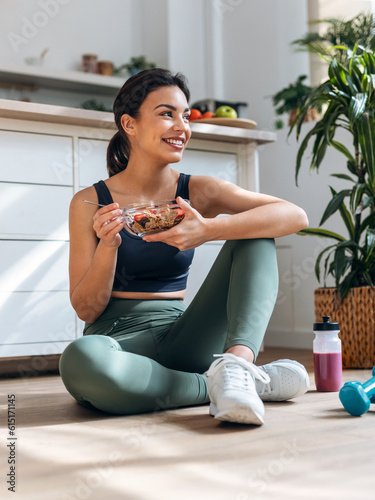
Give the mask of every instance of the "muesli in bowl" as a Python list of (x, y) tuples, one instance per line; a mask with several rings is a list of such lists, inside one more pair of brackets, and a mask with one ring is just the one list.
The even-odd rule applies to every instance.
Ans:
[(165, 200), (161, 201), (153, 201), (142, 204), (135, 203), (121, 208), (123, 212), (127, 226), (132, 232), (141, 237), (148, 234), (152, 234), (169, 229), (177, 225), (184, 219), (185, 213), (176, 200)]

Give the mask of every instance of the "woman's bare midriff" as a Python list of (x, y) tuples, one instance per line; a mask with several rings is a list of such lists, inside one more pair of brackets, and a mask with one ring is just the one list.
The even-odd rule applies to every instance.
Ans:
[(119, 298), (127, 299), (146, 300), (160, 300), (175, 299), (179, 299), (183, 300), (185, 298), (185, 294), (186, 290), (179, 290), (181, 291), (165, 292), (125, 292), (113, 291), (111, 294), (112, 297)]

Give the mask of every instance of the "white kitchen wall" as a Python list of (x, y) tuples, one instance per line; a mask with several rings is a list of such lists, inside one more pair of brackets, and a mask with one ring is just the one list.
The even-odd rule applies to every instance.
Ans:
[[(89, 0), (8, 0), (0, 0), (0, 31), (1, 35), (0, 67), (9, 64), (24, 64), (25, 58), (39, 56), (45, 48), (49, 49), (44, 59), (43, 67), (60, 70), (79, 70), (81, 66), (81, 55), (87, 53), (94, 53), (102, 60), (111, 60), (117, 67), (129, 61), (130, 57), (146, 54), (148, 58), (161, 66), (168, 66), (168, 52), (167, 41), (168, 37), (166, 0), (106, 0), (106, 2), (93, 2)], [(110, 107), (114, 97), (100, 96), (42, 89), (34, 92), (3, 88), (0, 85), (0, 97), (16, 99), (30, 98), (32, 102), (39, 102), (77, 106), (86, 99), (94, 98)]]
[[(292, 51), (290, 43), (308, 30), (307, 4), (298, 0), (252, 0), (233, 3), (222, 15), (223, 37), (223, 62), (224, 94), (230, 100), (242, 100), (249, 103), (248, 117), (256, 121), (261, 130), (273, 130), (275, 118), (271, 96), (303, 74), (309, 75), (309, 58), (307, 54)], [(296, 236), (277, 239), (280, 279), (280, 291), (278, 301), (265, 338), (265, 345), (308, 347), (312, 345), (311, 329), (313, 321), (313, 302), (312, 291), (316, 286), (314, 274), (311, 270), (311, 259), (307, 259), (312, 243)], [(262, 192), (292, 201), (304, 207), (308, 213), (311, 206), (306, 206), (305, 195), (294, 186), (294, 162), (296, 151), (295, 141), (286, 142), (286, 130), (278, 133), (277, 143), (259, 148), (260, 186)]]
[(73, 70), (79, 68), (81, 60), (81, 54), (88, 53), (98, 54), (101, 59), (113, 60), (117, 64), (126, 61), (133, 51), (132, 20), (133, 4), (132, 0), (108, 0), (99, 7), (89, 0), (25, 0), (1, 0), (1, 6), (0, 27), (2, 36), (1, 62), (16, 62), (23, 63), (25, 57), (38, 56), (46, 48), (50, 49), (45, 58), (45, 67)]
[(169, 0), (168, 4), (169, 14), (169, 33), (168, 31), (169, 49), (168, 57), (169, 68), (175, 72), (180, 71), (187, 75), (192, 92), (192, 102), (204, 94), (206, 86), (206, 74), (205, 70), (206, 48), (202, 41), (204, 40), (205, 18), (203, 17), (202, 0), (191, 0), (188, 2), (181, 0)]
[[(104, 3), (95, 3), (86, 0), (0, 0), (0, 29), (1, 35), (0, 68), (9, 64), (24, 64), (25, 58), (39, 56), (45, 48), (49, 49), (44, 59), (43, 67), (61, 70), (79, 70), (83, 53), (96, 53), (100, 59), (113, 61), (116, 66), (129, 61), (130, 57), (144, 54), (159, 66), (183, 72), (188, 76), (193, 101), (212, 95), (212, 90), (217, 88), (221, 70), (221, 58), (216, 57), (220, 43), (216, 26), (211, 26), (210, 11), (217, 12), (216, 6), (217, 0), (135, 0), (109, 0)], [(22, 99), (27, 98), (34, 102), (78, 106), (84, 99), (95, 98), (110, 108), (113, 98), (100, 96), (42, 89), (35, 91), (3, 88), (0, 84), (0, 98)], [(211, 44), (211, 33), (215, 39)]]
[(308, 54), (293, 52), (290, 46), (290, 42), (307, 31), (307, 13), (306, 2), (298, 0), (244, 0), (223, 14), (223, 69), (225, 96), (231, 100), (243, 100), (249, 102), (249, 118), (256, 120), (260, 129), (267, 130), (273, 127), (274, 117), (271, 96), (286, 85), (302, 74), (308, 74), (309, 68)]

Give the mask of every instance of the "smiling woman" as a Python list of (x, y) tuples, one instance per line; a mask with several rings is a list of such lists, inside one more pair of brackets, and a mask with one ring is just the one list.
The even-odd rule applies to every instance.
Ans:
[[(262, 400), (284, 400), (303, 394), (308, 388), (307, 372), (299, 363), (286, 360), (259, 367), (253, 363), (258, 353), (278, 293), (278, 276), (274, 238), (295, 232), (307, 226), (306, 214), (298, 207), (286, 201), (262, 194), (250, 192), (230, 183), (207, 176), (192, 176), (178, 172), (170, 166), (180, 161), (191, 136), (189, 124), (189, 93), (184, 76), (158, 68), (144, 71), (129, 79), (119, 92), (113, 107), (118, 131), (108, 146), (107, 163), (109, 178), (75, 194), (70, 206), (70, 290), (71, 302), (79, 317), (86, 322), (84, 336), (71, 343), (61, 357), (60, 370), (67, 389), (81, 403), (113, 414), (129, 414), (211, 402), (210, 413), (218, 419), (259, 425), (263, 424), (264, 406)], [(131, 204), (175, 199), (184, 216), (178, 225), (163, 231), (138, 237), (126, 229), (121, 207)], [(189, 270), (196, 247), (213, 240), (227, 240), (193, 302), (185, 309), (183, 302)], [(106, 206), (99, 209), (84, 203), (85, 198)], [(158, 215), (149, 202), (149, 218)], [(220, 214), (230, 214), (226, 217), (215, 217)], [(211, 362), (215, 352), (218, 360)]]

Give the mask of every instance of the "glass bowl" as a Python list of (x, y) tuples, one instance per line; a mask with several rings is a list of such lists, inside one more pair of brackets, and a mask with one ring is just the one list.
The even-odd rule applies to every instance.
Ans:
[[(176, 200), (163, 200), (161, 201), (152, 201), (144, 203), (135, 203), (122, 207), (123, 214), (125, 218), (126, 224), (129, 230), (140, 237), (148, 234), (152, 234), (167, 230), (179, 224), (184, 218), (185, 214)], [(184, 201), (190, 203), (188, 199)]]

